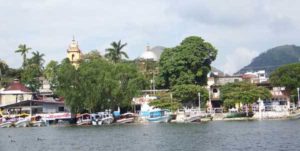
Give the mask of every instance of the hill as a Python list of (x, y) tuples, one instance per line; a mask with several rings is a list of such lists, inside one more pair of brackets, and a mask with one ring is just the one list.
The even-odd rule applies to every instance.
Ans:
[(287, 64), (298, 62), (300, 61), (300, 48), (299, 46), (291, 45), (282, 45), (284, 46), (280, 46), (270, 49), (263, 53), (253, 59), (251, 63), (240, 70), (236, 73), (234, 74), (242, 74), (246, 72), (251, 71), (265, 70), (267, 74), (268, 75), (277, 68), (282, 65)]

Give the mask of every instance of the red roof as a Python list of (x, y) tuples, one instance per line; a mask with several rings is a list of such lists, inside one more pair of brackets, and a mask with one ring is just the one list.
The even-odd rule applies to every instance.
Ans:
[(20, 82), (18, 79), (16, 79), (11, 83), (10, 83), (6, 89), (3, 91), (8, 91), (19, 90), (25, 92), (31, 92), (26, 86), (21, 83)]

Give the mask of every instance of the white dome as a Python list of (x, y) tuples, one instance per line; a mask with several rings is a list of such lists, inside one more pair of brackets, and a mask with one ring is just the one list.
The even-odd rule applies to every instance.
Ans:
[(148, 45), (146, 51), (145, 50), (139, 58), (141, 59), (150, 60), (158, 61), (159, 59), (157, 55), (152, 51), (148, 48), (150, 47)]

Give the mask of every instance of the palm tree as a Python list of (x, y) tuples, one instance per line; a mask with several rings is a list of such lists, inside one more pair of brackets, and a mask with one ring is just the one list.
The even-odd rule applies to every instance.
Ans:
[(123, 44), (121, 44), (121, 40), (117, 41), (119, 42), (115, 42), (115, 41), (111, 43), (112, 48), (110, 48), (106, 49), (107, 54), (106, 52), (105, 57), (111, 60), (115, 63), (119, 62), (122, 58), (123, 55), (126, 58), (128, 58), (128, 56), (124, 51), (120, 51), (127, 45), (127, 43)]
[(19, 45), (17, 50), (14, 51), (17, 53), (21, 53), (21, 56), (23, 56), (23, 62), (22, 67), (24, 68), (26, 64), (26, 55), (29, 51), (30, 50), (32, 49), (28, 47), (26, 47), (26, 44), (21, 44)]
[(34, 51), (36, 52), (32, 52), (33, 57), (30, 59), (30, 63), (33, 64), (35, 64), (39, 66), (41, 70), (45, 61), (43, 58), (45, 55), (43, 53), (39, 53), (39, 51)]

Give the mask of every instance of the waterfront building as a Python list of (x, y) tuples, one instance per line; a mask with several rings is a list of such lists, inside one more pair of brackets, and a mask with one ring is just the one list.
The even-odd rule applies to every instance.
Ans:
[(3, 106), (11, 104), (16, 103), (27, 100), (31, 100), (32, 98), (32, 94), (33, 94), (31, 90), (30, 90), (17, 79), (14, 80), (14, 81), (9, 84), (6, 88), (1, 90), (0, 93), (0, 106)]
[(83, 57), (83, 55), (80, 49), (79, 50), (79, 45), (77, 41), (76, 42), (74, 36), (73, 39), (67, 51), (67, 56), (73, 66), (75, 66), (75, 68), (78, 68), (81, 61)]

